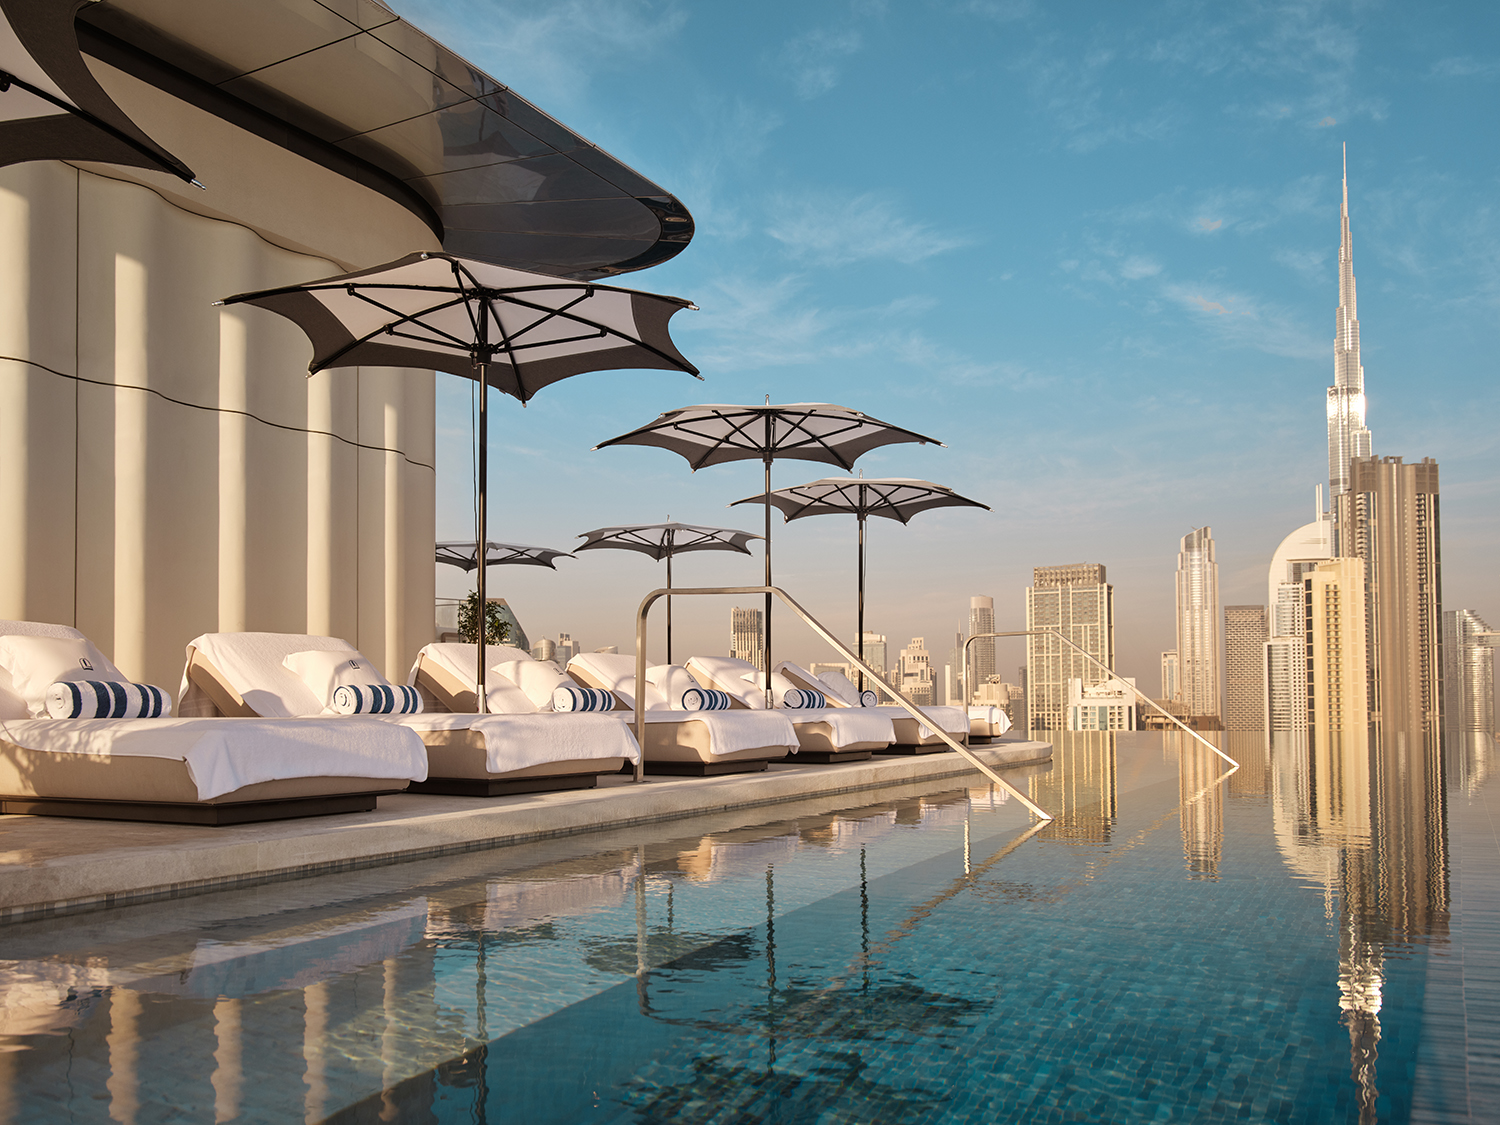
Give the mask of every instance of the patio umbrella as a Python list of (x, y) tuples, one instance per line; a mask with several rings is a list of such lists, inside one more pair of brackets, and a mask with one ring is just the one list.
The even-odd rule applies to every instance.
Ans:
[[(904, 442), (943, 445), (938, 441), (839, 405), (814, 403), (772, 405), (768, 396), (765, 405), (698, 405), (667, 412), (645, 426), (599, 444), (595, 449), (626, 444), (656, 446), (684, 455), (693, 470), (736, 460), (762, 459), (765, 468), (764, 585), (772, 586), (771, 547), (771, 464), (777, 457), (830, 463), (852, 472), (854, 461), (868, 450), (887, 444)], [(765, 671), (771, 671), (771, 594), (765, 595)], [(768, 675), (765, 686), (770, 692)]]
[(858, 656), (863, 659), (865, 573), (866, 569), (865, 521), (871, 515), (894, 519), (906, 525), (916, 513), (939, 507), (970, 506), (991, 510), (988, 506), (957, 494), (949, 488), (928, 481), (906, 478), (847, 478), (828, 478), (735, 501), (732, 505), (769, 502), (783, 512), (785, 522), (808, 516), (835, 514), (854, 514), (858, 522)]
[[(620, 549), (637, 551), (666, 562), (666, 588), (670, 591), (672, 584), (672, 559), (674, 555), (694, 551), (733, 551), (749, 555), (748, 541), (762, 537), (742, 530), (699, 526), (668, 522), (656, 524), (619, 526), (596, 529), (578, 536), (587, 540), (576, 551), (592, 549)], [(666, 599), (666, 661), (671, 664), (671, 598), (669, 593)]]
[[(544, 386), (583, 372), (621, 368), (676, 369), (698, 376), (697, 369), (678, 352), (668, 334), (668, 321), (679, 309), (696, 307), (686, 300), (593, 283), (564, 280), (436, 252), (414, 254), (383, 266), (304, 284), (236, 295), (220, 304), (247, 303), (271, 310), (299, 324), (315, 348), (309, 374), (330, 368), (367, 365), (436, 369), (478, 381), (476, 542), (487, 542), (487, 390), (493, 386), (525, 403)], [(477, 708), (486, 710), (483, 628), (478, 637)], [(476, 568), (479, 605), (485, 605), (485, 567)]]
[(167, 172), (196, 184), (191, 170), (143, 133), (96, 81), (81, 56), (74, 17), (87, 0), (0, 0), (0, 165), (52, 159), (97, 161)]
[[(562, 557), (572, 557), (571, 553), (547, 548), (500, 543), (488, 541), (485, 560), (486, 566), (501, 565), (532, 565), (549, 567), (555, 570), (555, 559)], [(472, 572), (478, 568), (477, 553), (477, 540), (439, 542), (436, 545), (436, 562), (458, 567), (466, 572)]]

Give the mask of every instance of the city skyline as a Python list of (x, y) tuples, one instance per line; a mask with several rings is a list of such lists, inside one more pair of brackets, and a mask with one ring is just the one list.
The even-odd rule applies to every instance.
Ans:
[[(708, 382), (657, 375), (578, 378), (525, 410), (498, 401), (492, 466), (542, 483), (507, 495), (495, 513), (512, 538), (566, 548), (584, 528), (627, 519), (733, 519), (722, 506), (760, 484), (754, 466), (687, 471), (650, 451), (588, 451), (621, 426), (690, 402), (822, 399), (852, 406), (941, 438), (949, 448), (870, 454), (865, 474), (926, 476), (990, 503), (996, 512), (933, 513), (922, 526), (870, 529), (868, 618), (891, 637), (946, 636), (976, 591), (995, 597), (997, 629), (1020, 627), (1031, 567), (1080, 558), (1106, 562), (1118, 595), (1119, 670), (1149, 684), (1173, 638), (1172, 591), (1158, 560), (1190, 526), (1214, 526), (1224, 604), (1257, 603), (1268, 557), (1303, 516), (1305, 486), (1326, 479), (1329, 315), (1337, 322), (1346, 140), (1350, 217), (1359, 252), (1360, 365), (1369, 358), (1368, 411), (1382, 448), (1443, 463), (1445, 602), (1500, 620), (1500, 599), (1485, 561), (1500, 550), (1495, 424), (1500, 404), (1488, 352), (1497, 317), (1486, 190), (1496, 170), (1491, 121), (1474, 113), (1500, 77), (1467, 58), (1496, 32), (1496, 13), (1360, 20), (1355, 12), (1084, 7), (1074, 18), (1023, 3), (1001, 12), (823, 4), (710, 11), (657, 2), (549, 6), (422, 1), (397, 6), (557, 112), (647, 174), (677, 185), (698, 226), (690, 249), (634, 281), (694, 299), (704, 311), (682, 317), (682, 345)], [(660, 582), (649, 560), (578, 558), (549, 573), (504, 573), (498, 588), (538, 634), (564, 631), (627, 648), (640, 595)], [(853, 636), (854, 557), (846, 535), (809, 521), (777, 530), (777, 580), (843, 635)], [(463, 534), (467, 512), (469, 397), (439, 384), (439, 534)], [(892, 128), (919, 129), (963, 157), (919, 191), (884, 158)], [(723, 608), (673, 606), (684, 650), (719, 651)], [(683, 585), (756, 581), (759, 559), (683, 561)], [(668, 127), (626, 111), (609, 92), (628, 73), (652, 103), (692, 106)], [(776, 487), (812, 478), (778, 462)], [(458, 574), (441, 576), (440, 595), (462, 593)], [(996, 665), (1018, 664), (1018, 648), (1004, 642)]]

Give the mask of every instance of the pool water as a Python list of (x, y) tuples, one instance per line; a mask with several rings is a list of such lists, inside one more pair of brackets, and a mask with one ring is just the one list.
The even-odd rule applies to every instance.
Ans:
[(1404, 745), (1346, 753), (1223, 735), (1243, 767), (1227, 777), (1212, 754), (1173, 734), (1057, 734), (1053, 765), (1015, 773), (1056, 820), (1041, 827), (995, 789), (936, 782), (874, 797), (854, 795), (7, 927), (0, 931), (0, 1115), (13, 1122), (788, 1122), (1495, 1121), (1500, 926), (1492, 741), (1427, 752)]

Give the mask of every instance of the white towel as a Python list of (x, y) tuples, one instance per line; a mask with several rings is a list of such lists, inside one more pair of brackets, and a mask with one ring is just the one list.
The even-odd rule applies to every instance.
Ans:
[(341, 715), (373, 714), (413, 714), (422, 712), (422, 700), (416, 688), (407, 686), (398, 686), (387, 684), (343, 684), (334, 689), (332, 702), (336, 712)]
[(639, 760), (639, 751), (631, 730), (624, 721), (627, 711), (604, 714), (569, 714), (547, 713), (491, 715), (436, 713), (385, 717), (385, 722), (415, 731), (473, 730), (484, 738), (487, 771), (497, 773), (556, 762), (585, 761), (622, 757), (633, 762)]
[(694, 687), (685, 690), (681, 697), (681, 710), (687, 712), (710, 711), (727, 711), (731, 709), (732, 699), (726, 692)]
[(551, 705), (552, 710), (557, 713), (590, 712), (607, 712), (614, 710), (615, 698), (610, 692), (600, 689), (586, 688), (571, 684), (565, 684), (555, 688), (552, 694)]

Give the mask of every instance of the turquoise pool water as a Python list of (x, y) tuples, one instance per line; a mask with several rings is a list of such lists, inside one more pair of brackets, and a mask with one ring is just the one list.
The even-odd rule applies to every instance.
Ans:
[(1059, 817), (1041, 829), (991, 790), (939, 782), (891, 796), (834, 799), (8, 927), (0, 931), (0, 1115), (13, 1122), (629, 1122), (1493, 1121), (1500, 943), (1491, 744), (1466, 744), (1443, 757), (1395, 747), (1343, 755), (1230, 737), (1244, 767), (1226, 780), (1210, 755), (1169, 735), (1058, 735), (1054, 765), (1025, 776), (1032, 797)]

